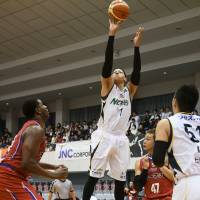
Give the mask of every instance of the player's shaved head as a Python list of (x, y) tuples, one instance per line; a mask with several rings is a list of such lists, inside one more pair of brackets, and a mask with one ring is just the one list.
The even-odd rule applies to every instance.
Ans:
[(199, 93), (197, 87), (194, 85), (183, 85), (177, 90), (174, 96), (175, 100), (176, 99), (180, 112), (192, 112), (194, 111), (198, 101), (199, 97)]
[(39, 100), (37, 99), (32, 99), (25, 101), (22, 108), (23, 111), (23, 115), (24, 114), (26, 118), (30, 119), (34, 117), (35, 115), (36, 109), (39, 105)]

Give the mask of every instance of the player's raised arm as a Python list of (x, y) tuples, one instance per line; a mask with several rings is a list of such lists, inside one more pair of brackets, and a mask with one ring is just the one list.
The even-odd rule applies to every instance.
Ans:
[(113, 62), (113, 55), (114, 43), (115, 35), (119, 27), (120, 23), (119, 21), (115, 21), (114, 19), (110, 18), (109, 21), (109, 29), (108, 40), (106, 49), (105, 54), (105, 61), (102, 69), (101, 86), (102, 84), (101, 95), (102, 97), (106, 96), (108, 94), (112, 87), (114, 82), (113, 81), (111, 76), (112, 72)]
[(141, 44), (142, 38), (142, 34), (144, 30), (143, 26), (142, 28), (141, 26), (137, 31), (133, 40), (134, 44), (134, 55), (133, 66), (133, 70), (131, 75), (130, 82), (129, 81), (128, 86), (130, 93), (132, 97), (134, 96), (137, 90), (138, 86), (140, 82), (140, 77), (141, 65), (141, 61), (139, 48)]

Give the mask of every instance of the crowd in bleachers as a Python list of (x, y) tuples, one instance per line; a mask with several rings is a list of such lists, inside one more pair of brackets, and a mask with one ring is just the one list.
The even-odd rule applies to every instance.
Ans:
[(98, 121), (94, 120), (90, 122), (82, 121), (84, 122), (72, 122), (69, 124), (64, 124), (58, 123), (54, 129), (51, 125), (48, 126), (46, 130), (47, 146), (47, 150), (49, 150), (50, 151), (55, 149), (55, 144), (58, 143), (63, 143), (75, 141), (85, 140), (89, 140), (91, 137), (92, 132), (97, 129), (97, 122)]
[[(72, 122), (69, 124), (64, 124), (58, 123), (54, 129), (52, 126), (48, 126), (47, 129), (46, 133), (47, 139), (47, 150), (50, 151), (55, 149), (56, 142), (57, 143), (62, 143), (74, 141), (87, 140), (91, 138), (91, 133), (95, 130), (97, 129), (97, 122), (98, 121), (94, 120), (91, 122), (85, 122), (87, 121), (79, 122)], [(172, 113), (169, 108), (165, 108), (167, 109), (160, 109), (160, 113), (158, 110), (154, 110), (152, 114), (148, 111), (146, 111), (144, 115), (139, 115), (135, 112), (133, 112), (130, 123), (130, 127), (128, 133), (129, 134), (131, 133), (130, 132), (133, 128), (143, 133), (147, 130), (156, 126), (157, 122), (161, 119), (167, 118), (168, 117), (172, 115)]]
[[(92, 120), (94, 121), (86, 122), (87, 121), (79, 122), (70, 122), (69, 124), (63, 123), (64, 124), (59, 123), (54, 127), (50, 124), (46, 129), (47, 151), (51, 151), (55, 149), (56, 143), (63, 143), (75, 141), (86, 140), (90, 139), (91, 137), (92, 132), (97, 129), (97, 120)], [(150, 129), (155, 127), (159, 120), (167, 118), (171, 116), (172, 115), (172, 111), (167, 106), (166, 108), (162, 108), (158, 111), (156, 108), (153, 112), (146, 111), (143, 115), (136, 113), (138, 112), (133, 112), (131, 118), (130, 122), (130, 126), (127, 134), (129, 135), (132, 131), (138, 131), (141, 133), (145, 133), (146, 130)], [(12, 135), (8, 130), (6, 127), (0, 137), (0, 147), (6, 147), (6, 146), (11, 144), (12, 139)], [(196, 110), (194, 114), (197, 114)]]
[(137, 112), (133, 112), (131, 117), (129, 130), (128, 131), (128, 135), (132, 129), (136, 130), (142, 133), (146, 133), (144, 132), (149, 129), (155, 128), (159, 120), (168, 118), (169, 117), (172, 115), (172, 111), (167, 107), (165, 108), (167, 109), (161, 108), (159, 112), (156, 108), (153, 112), (146, 111), (145, 114), (141, 115), (138, 115)]

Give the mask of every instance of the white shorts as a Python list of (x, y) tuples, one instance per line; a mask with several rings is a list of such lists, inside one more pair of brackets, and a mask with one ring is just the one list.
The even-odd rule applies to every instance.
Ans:
[(125, 181), (126, 179), (126, 172), (129, 166), (130, 160), (130, 154), (129, 141), (126, 135), (115, 135), (105, 132), (101, 130), (97, 130), (92, 134), (91, 141), (91, 153), (90, 172), (90, 176), (94, 177), (99, 178), (103, 177), (105, 172), (107, 168), (107, 164), (109, 164), (108, 169), (109, 167), (109, 170), (108, 175), (113, 178), (120, 181)]
[(195, 175), (193, 176), (185, 177), (179, 180), (175, 186), (174, 185), (172, 200), (200, 200), (200, 175)]

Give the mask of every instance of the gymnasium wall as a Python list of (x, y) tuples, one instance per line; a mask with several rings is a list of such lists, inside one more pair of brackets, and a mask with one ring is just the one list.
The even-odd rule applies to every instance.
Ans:
[[(192, 76), (185, 77), (173, 80), (168, 80), (164, 81), (163, 79), (162, 81), (156, 80), (159, 82), (146, 85), (141, 85), (139, 88), (138, 92), (134, 98), (139, 99), (153, 96), (157, 96), (165, 94), (172, 94), (180, 85), (185, 84), (190, 84), (195, 83), (199, 89), (200, 92), (200, 75), (199, 73)], [(90, 106), (100, 105), (100, 94), (95, 94), (93, 95), (69, 99), (67, 100), (63, 99), (63, 111), (62, 115), (65, 116), (64, 121), (68, 121), (69, 117), (70, 110), (81, 108), (92, 107)], [(19, 107), (12, 108), (12, 112), (10, 113), (12, 116), (12, 120), (16, 122), (18, 122), (18, 120), (21, 116), (21, 111), (20, 113), (21, 105), (17, 106)], [(56, 113), (56, 105), (57, 103), (61, 98), (58, 99), (53, 101), (46, 101), (50, 112), (52, 113)], [(6, 111), (1, 112), (1, 118), (2, 120), (6, 120), (6, 125), (11, 131), (14, 130), (15, 132), (16, 125), (14, 124), (13, 123), (10, 129), (7, 125), (8, 124), (9, 126), (9, 122), (7, 122), (6, 118), (9, 119), (8, 116), (9, 109), (6, 113)], [(200, 112), (200, 102), (199, 102), (197, 107)], [(169, 77), (166, 78), (169, 79)]]
[[(160, 82), (148, 85), (141, 85), (135, 98), (143, 98), (147, 97), (160, 95), (165, 94), (173, 93), (180, 85), (185, 84), (190, 84), (194, 83), (194, 77), (184, 77), (184, 78), (173, 80)], [(100, 94), (95, 94), (97, 95), (94, 95), (82, 97), (74, 98), (67, 101), (69, 102), (65, 104), (67, 104), (69, 109), (74, 109), (79, 108), (92, 106), (96, 105), (100, 105)], [(48, 106), (50, 111), (51, 112), (55, 112), (55, 101), (53, 102), (49, 102)]]

